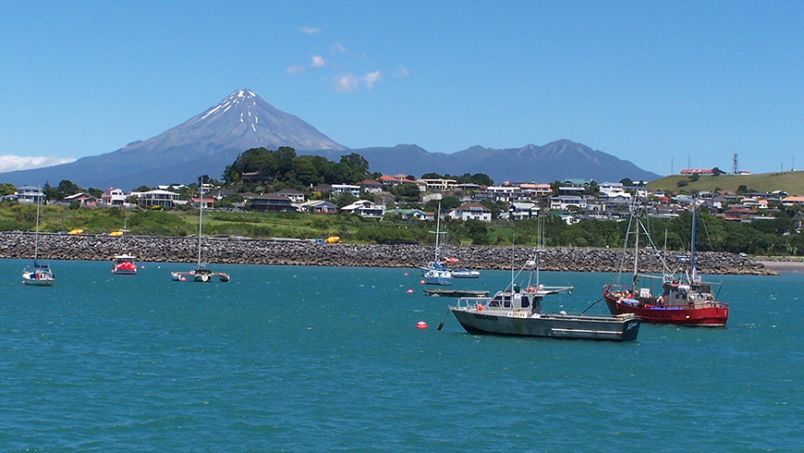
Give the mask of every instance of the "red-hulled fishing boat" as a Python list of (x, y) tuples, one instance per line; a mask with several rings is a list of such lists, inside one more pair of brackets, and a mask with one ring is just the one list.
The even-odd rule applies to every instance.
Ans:
[(119, 255), (112, 258), (112, 273), (118, 275), (136, 275), (137, 271), (135, 258), (137, 257), (127, 254), (122, 254), (124, 255)]
[(664, 271), (661, 275), (639, 274), (639, 240), (640, 232), (647, 234), (647, 229), (637, 215), (632, 216), (631, 222), (636, 225), (633, 232), (629, 226), (625, 243), (627, 248), (630, 234), (634, 234), (634, 262), (632, 283), (630, 289), (615, 283), (604, 286), (603, 295), (611, 314), (634, 313), (645, 322), (708, 327), (724, 327), (728, 319), (729, 305), (718, 300), (711, 288), (720, 284), (702, 281), (697, 272), (695, 246), (696, 248), (696, 219), (695, 208), (693, 204), (692, 217), (691, 252), (688, 269), (671, 272), (666, 263), (663, 256), (659, 255)]

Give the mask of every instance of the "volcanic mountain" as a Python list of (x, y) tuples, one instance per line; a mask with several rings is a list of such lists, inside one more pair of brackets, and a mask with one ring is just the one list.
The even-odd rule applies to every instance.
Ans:
[(203, 173), (219, 179), (226, 166), (232, 164), (238, 154), (249, 148), (260, 147), (275, 149), (281, 146), (289, 146), (299, 151), (326, 150), (345, 150), (345, 147), (335, 142), (298, 117), (278, 110), (249, 89), (238, 89), (212, 107), (181, 124), (147, 140), (134, 142), (116, 151), (96, 156), (82, 158), (74, 162), (55, 166), (0, 174), (0, 180), (20, 184), (40, 184), (47, 182), (54, 185), (63, 179), (68, 179), (83, 187), (120, 187), (129, 189), (141, 185), (153, 185), (177, 182), (193, 182)]
[(17, 171), (0, 174), (0, 181), (15, 184), (57, 184), (65, 178), (83, 187), (119, 187), (127, 190), (143, 185), (195, 182), (200, 174), (220, 178), (226, 166), (233, 163), (238, 154), (250, 148), (263, 147), (274, 150), (282, 146), (292, 147), (300, 154), (314, 154), (337, 160), (344, 154), (358, 152), (369, 162), (370, 170), (387, 174), (403, 173), (418, 176), (431, 172), (454, 175), (485, 173), (497, 182), (508, 181), (532, 181), (547, 182), (569, 178), (587, 178), (599, 181), (617, 181), (626, 177), (636, 180), (650, 180), (659, 176), (612, 155), (569, 140), (560, 140), (541, 146), (532, 145), (511, 149), (496, 149), (476, 146), (451, 154), (428, 151), (415, 145), (402, 145), (351, 150), (335, 142), (309, 124), (295, 116), (278, 110), (248, 89), (238, 89), (212, 107), (181, 124), (147, 140), (134, 142), (116, 151), (96, 156), (82, 158), (74, 162), (50, 167)]

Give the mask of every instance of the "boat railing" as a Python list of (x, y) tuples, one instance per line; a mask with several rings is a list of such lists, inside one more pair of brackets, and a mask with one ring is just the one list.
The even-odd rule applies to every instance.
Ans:
[(490, 297), (474, 296), (467, 296), (465, 297), (458, 298), (456, 306), (460, 309), (475, 308), (478, 304), (481, 305), (486, 306), (491, 299)]

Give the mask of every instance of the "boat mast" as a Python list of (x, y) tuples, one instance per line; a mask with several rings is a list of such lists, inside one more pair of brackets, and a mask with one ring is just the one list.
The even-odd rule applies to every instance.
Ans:
[(632, 289), (636, 290), (637, 284), (638, 267), (639, 249), (639, 241), (641, 221), (638, 216), (638, 212), (637, 210), (636, 225), (635, 237), (634, 258), (633, 272), (632, 283)]
[(37, 207), (36, 214), (35, 237), (35, 248), (34, 263), (35, 267), (37, 263), (38, 253), (38, 234), (39, 228), (40, 210), (41, 202), (42, 198), (37, 194)]
[(434, 264), (439, 262), (438, 258), (439, 254), (439, 247), (440, 225), (440, 209), (441, 205), (439, 201), (437, 211), (437, 224), (435, 244), (434, 257)]
[(199, 183), (200, 202), (199, 217), (198, 243), (197, 262), (197, 266), (200, 267), (201, 265), (201, 248), (203, 217), (204, 200), (203, 183), (203, 178), (200, 178)]
[(691, 270), (691, 276), (692, 282), (696, 282), (697, 280), (696, 250), (696, 212), (695, 199), (693, 199), (692, 210), (692, 220), (691, 243), (691, 256), (690, 260)]

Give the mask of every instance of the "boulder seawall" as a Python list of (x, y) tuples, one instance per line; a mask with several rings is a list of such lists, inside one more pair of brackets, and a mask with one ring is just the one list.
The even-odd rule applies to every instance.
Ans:
[[(417, 268), (433, 258), (433, 248), (421, 245), (345, 244), (323, 245), (308, 241), (204, 238), (202, 242), (202, 254), (204, 261), (212, 263), (245, 264)], [(115, 237), (86, 235), (71, 236), (67, 235), (40, 234), (39, 257), (49, 260), (109, 260), (112, 256), (124, 253), (134, 254), (143, 262), (196, 262), (199, 243), (196, 238), (135, 236)], [(633, 261), (632, 254), (613, 249), (573, 248), (550, 247), (544, 250), (541, 256), (541, 269), (548, 271), (610, 272), (619, 270), (622, 262), (627, 269)], [(466, 246), (452, 251), (459, 261), (457, 265), (474, 269), (510, 269), (512, 260), (518, 267), (532, 256), (533, 247)], [(774, 271), (766, 268), (762, 263), (732, 253), (718, 252), (698, 252), (698, 267), (701, 273), (710, 274), (776, 275)], [(0, 258), (31, 258), (34, 253), (34, 234), (26, 232), (0, 232)], [(640, 271), (645, 272), (660, 272), (662, 267), (658, 252), (643, 250), (640, 254)], [(684, 264), (682, 257), (670, 254), (667, 258), (669, 268), (675, 269)]]

